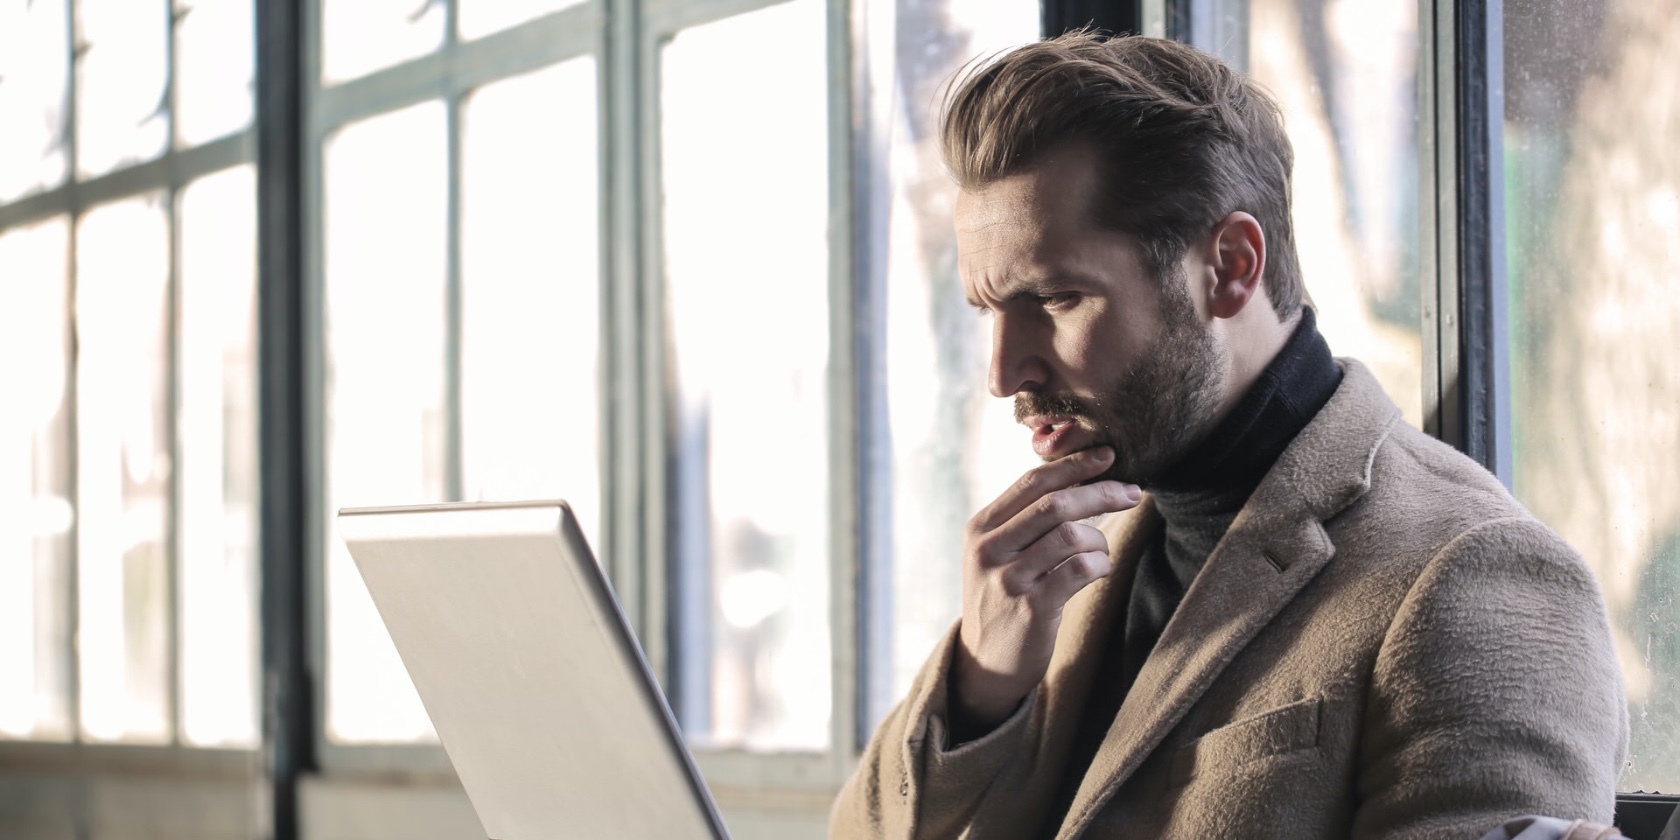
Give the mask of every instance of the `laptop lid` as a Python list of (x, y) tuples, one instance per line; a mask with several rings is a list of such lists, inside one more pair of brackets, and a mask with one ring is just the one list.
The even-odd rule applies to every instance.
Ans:
[(658, 838), (728, 836), (650, 670), (567, 505), (559, 502), (479, 503), (342, 510), (339, 528), (489, 840), (535, 840), (562, 837)]

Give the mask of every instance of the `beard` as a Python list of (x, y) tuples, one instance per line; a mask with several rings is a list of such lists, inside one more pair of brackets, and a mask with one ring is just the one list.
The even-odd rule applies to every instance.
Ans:
[(1091, 447), (1109, 445), (1116, 455), (1112, 467), (1097, 480), (1116, 480), (1146, 487), (1156, 483), (1208, 433), (1218, 406), (1227, 366), (1210, 331), (1200, 323), (1183, 284), (1167, 281), (1162, 301), (1165, 326), (1155, 345), (1108, 388), (1089, 398), (1070, 394), (1029, 393), (1016, 395), (1015, 414), (1018, 421), (1033, 415), (1063, 415), (1096, 434)]

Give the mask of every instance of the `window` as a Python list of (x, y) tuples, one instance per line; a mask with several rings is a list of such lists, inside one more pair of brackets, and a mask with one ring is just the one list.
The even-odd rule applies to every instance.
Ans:
[(1419, 220), (1418, 5), (1414, 3), (1363, 4), (1352, 0), (1215, 0), (1199, 45), (1248, 72), (1270, 92), (1280, 106), (1295, 155), (1292, 189), (1295, 242), (1310, 301), (1320, 314), (1319, 327), (1335, 355), (1356, 357), (1370, 368), (1413, 426), (1424, 426)]
[[(135, 822), (163, 831), (242, 832), (256, 816), (250, 790), (258, 777), (257, 620), (256, 188), (251, 145), (252, 5), (234, 0), (134, 3), (111, 0), (8, 0), (0, 7), (0, 244), (0, 328), (7, 402), (0, 421), (0, 594), (0, 762), (52, 771), (11, 780), (34, 833), (71, 834), (109, 823)], [(114, 798), (146, 779), (170, 781), (163, 793), (116, 806)]]
[(820, 0), (794, 0), (680, 30), (660, 48), (662, 223), (671, 377), (674, 532), (670, 541), (679, 668), (676, 683), (685, 732), (704, 743), (771, 749), (822, 750), (829, 742), (831, 669), (829, 600), (830, 438), (827, 71), (825, 10)]
[[(560, 496), (571, 502), (592, 544), (601, 551), (600, 348), (597, 76), (590, 26), (599, 9), (571, 3), (368, 3), (326, 1), (320, 6), (321, 86), (316, 92), (319, 185), (322, 422), (324, 557), (323, 762), (329, 769), (393, 766), (365, 746), (436, 744), (431, 725), (348, 554), (331, 526), (340, 507)], [(397, 762), (398, 769), (430, 767), (448, 775), (441, 755), (434, 746), (420, 764)], [(497, 35), (485, 32), (532, 18), (537, 19)], [(464, 44), (469, 20), (481, 40)]]
[(1680, 123), (1674, 91), (1680, 90), (1680, 71), (1661, 45), (1680, 37), (1680, 23), (1649, 4), (1520, 0), (1505, 4), (1504, 168), (1515, 493), (1584, 555), (1604, 590), (1629, 695), (1632, 742), (1622, 789), (1673, 792), (1680, 787), (1680, 550), (1680, 357), (1674, 350), (1680, 315), (1673, 274), (1680, 261), (1680, 161), (1670, 140)]
[[(76, 4), (12, 2), (0, 7), (0, 113), (20, 128), (0, 150), (0, 241), (7, 301), (6, 347), (9, 385), (23, 410), (6, 412), (0, 479), (7, 499), (0, 539), (9, 610), (0, 677), (0, 730), (13, 739), (252, 748), (257, 740), (255, 689), (255, 188), (248, 144), (251, 19), (249, 4), (212, 2), (143, 5), (85, 0)], [(213, 56), (202, 55), (206, 38), (233, 45)]]

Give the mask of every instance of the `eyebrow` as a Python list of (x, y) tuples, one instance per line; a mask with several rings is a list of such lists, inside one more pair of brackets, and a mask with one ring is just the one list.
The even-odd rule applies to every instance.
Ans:
[[(1055, 293), (1061, 285), (1053, 281), (1043, 280), (1026, 280), (1014, 283), (1012, 288), (1000, 299), (1000, 303), (1008, 303), (1025, 298), (1034, 297), (1043, 297)], [(990, 308), (971, 295), (967, 295), (966, 299), (969, 306), (982, 311), (989, 311)]]

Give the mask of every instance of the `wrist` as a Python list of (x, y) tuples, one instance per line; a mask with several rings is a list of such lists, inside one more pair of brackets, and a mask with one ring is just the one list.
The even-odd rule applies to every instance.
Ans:
[(1027, 693), (1002, 684), (1001, 675), (986, 672), (966, 649), (964, 645), (958, 644), (949, 679), (947, 704), (954, 725), (960, 722), (963, 729), (984, 734), (1003, 722), (1017, 709)]

